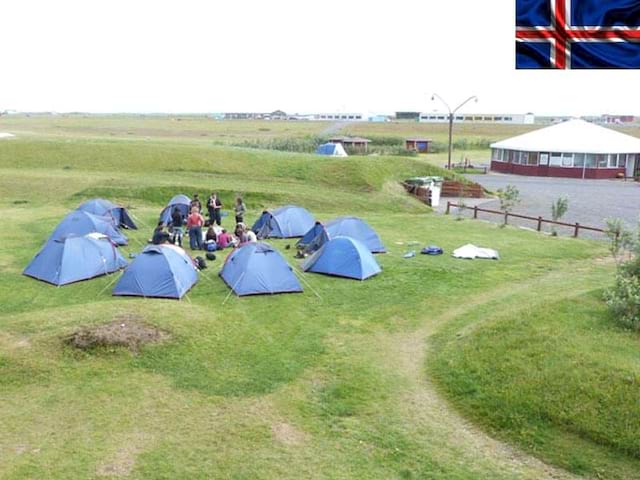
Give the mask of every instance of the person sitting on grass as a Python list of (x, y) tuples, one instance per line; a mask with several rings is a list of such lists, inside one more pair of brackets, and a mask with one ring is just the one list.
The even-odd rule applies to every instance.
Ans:
[(203, 242), (202, 227), (204, 223), (204, 219), (198, 211), (196, 206), (191, 209), (191, 213), (187, 219), (187, 227), (189, 234), (190, 248), (193, 250), (197, 249), (202, 251), (203, 247)]
[(242, 243), (253, 243), (257, 242), (257, 237), (255, 233), (250, 229), (246, 227), (245, 226), (244, 233), (244, 242)]
[(206, 247), (210, 244), (214, 244), (217, 248), (217, 235), (213, 225), (211, 224), (210, 224), (206, 232), (205, 236), (205, 240), (204, 241)]
[(244, 224), (242, 223), (238, 223), (235, 228), (234, 230), (232, 243), (234, 247), (237, 247), (242, 243), (244, 234)]
[(232, 243), (233, 239), (233, 237), (228, 233), (226, 229), (222, 229), (222, 231), (217, 237), (217, 245), (219, 249), (223, 249), (227, 247)]
[(236, 239), (234, 245), (239, 246), (244, 244), (253, 242), (257, 242), (257, 238), (256, 234), (242, 223), (238, 223), (234, 232)]
[(165, 226), (164, 222), (160, 221), (157, 226), (154, 230), (153, 236), (150, 242), (155, 245), (158, 245), (169, 242), (169, 234), (165, 230)]

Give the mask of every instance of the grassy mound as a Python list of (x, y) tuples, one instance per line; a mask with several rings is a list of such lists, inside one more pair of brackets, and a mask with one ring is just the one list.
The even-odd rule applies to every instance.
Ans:
[(602, 301), (601, 289), (572, 298), (553, 301), (531, 308), (530, 304), (500, 312), (484, 310), (468, 317), (454, 329), (437, 337), (437, 356), (430, 369), (458, 406), (468, 415), (497, 433), (516, 442), (553, 463), (559, 464), (575, 473), (605, 478), (636, 478), (640, 457), (640, 438), (638, 434), (640, 369), (637, 359), (640, 337), (635, 333), (620, 330), (608, 316)]

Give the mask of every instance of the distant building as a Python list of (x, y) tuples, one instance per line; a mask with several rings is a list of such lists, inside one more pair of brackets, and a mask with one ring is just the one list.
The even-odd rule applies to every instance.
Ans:
[[(535, 124), (535, 116), (530, 112), (525, 114), (456, 114), (454, 117), (454, 123), (490, 123), (513, 124)], [(426, 123), (446, 123), (450, 120), (448, 113), (421, 113), (418, 121)]]
[(313, 120), (326, 121), (363, 121), (366, 119), (362, 113), (318, 113), (313, 115)]
[(610, 124), (626, 124), (635, 122), (635, 117), (632, 115), (613, 115), (605, 114), (607, 115), (602, 115), (595, 121), (599, 123)]
[(405, 140), (405, 145), (407, 150), (411, 150), (415, 151), (419, 153), (428, 153), (429, 151), (430, 145), (433, 141), (431, 139), (417, 138), (410, 138)]
[(395, 115), (396, 120), (409, 120), (418, 121), (420, 116), (420, 112), (412, 112), (404, 111), (402, 112), (396, 112)]
[(339, 137), (333, 137), (329, 139), (329, 143), (340, 144), (346, 149), (360, 153), (364, 153), (368, 151), (368, 145), (371, 140), (359, 137), (345, 137), (341, 136)]
[(224, 118), (227, 120), (248, 120), (263, 119), (269, 115), (265, 113), (245, 112), (229, 112), (224, 114)]
[(271, 120), (287, 120), (288, 118), (287, 114), (283, 111), (281, 110), (277, 110), (273, 112), (272, 112), (268, 115)]
[(388, 115), (374, 115), (367, 117), (367, 121), (377, 123), (387, 122), (391, 120), (390, 119)]

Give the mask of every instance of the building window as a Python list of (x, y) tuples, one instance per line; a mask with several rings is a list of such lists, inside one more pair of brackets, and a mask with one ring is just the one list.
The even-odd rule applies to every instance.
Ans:
[(574, 153), (573, 166), (576, 167), (584, 167), (585, 158), (585, 154), (580, 153), (576, 153), (575, 155)]
[(630, 168), (634, 168), (633, 164), (634, 164), (636, 155), (632, 154), (627, 154), (626, 157), (625, 167), (630, 164)]
[(528, 160), (527, 164), (530, 165), (538, 165), (538, 152), (530, 152), (528, 155)]
[(608, 154), (607, 157), (608, 168), (616, 168), (617, 166), (617, 155), (615, 154)]
[(560, 153), (551, 153), (550, 156), (550, 160), (549, 165), (552, 166), (562, 166), (562, 154)]
[(573, 165), (573, 153), (563, 153), (562, 158), (562, 166), (565, 167), (572, 167)]
[(607, 155), (603, 154), (596, 154), (596, 161), (598, 168), (606, 168), (607, 166)]
[(586, 154), (585, 158), (587, 168), (595, 168), (597, 164), (596, 161), (596, 155), (594, 154)]

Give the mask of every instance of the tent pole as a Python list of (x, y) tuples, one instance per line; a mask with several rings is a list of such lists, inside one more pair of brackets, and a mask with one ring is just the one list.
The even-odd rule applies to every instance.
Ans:
[(229, 292), (225, 298), (221, 305), (224, 306), (225, 302), (226, 303), (230, 296), (234, 291), (234, 289), (244, 276), (244, 271), (241, 275), (231, 288)]
[(117, 275), (114, 275), (114, 279), (113, 279), (100, 291), (96, 297), (97, 298), (108, 288), (117, 280)]
[(319, 295), (302, 275), (302, 274), (298, 272), (294, 269), (292, 269), (292, 270), (309, 288), (321, 301), (322, 299), (323, 298)]

